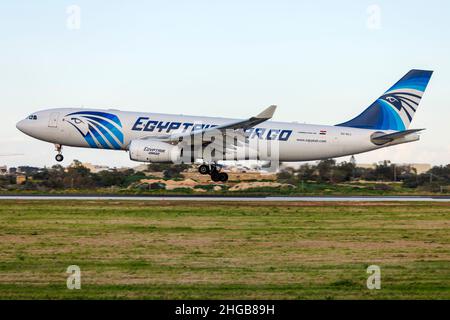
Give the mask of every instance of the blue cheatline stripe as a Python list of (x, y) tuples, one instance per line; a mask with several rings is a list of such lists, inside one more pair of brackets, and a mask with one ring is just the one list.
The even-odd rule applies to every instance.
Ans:
[(91, 148), (98, 148), (97, 144), (95, 142), (92, 137), (90, 133), (89, 133), (85, 136), (84, 137), (85, 139)]
[(382, 112), (382, 123), (380, 127), (376, 129), (384, 129), (382, 130), (390, 129), (392, 128), (390, 118), (389, 106), (384, 105), (382, 102), (383, 101), (380, 101)]
[(377, 107), (379, 112), (377, 121), (374, 128), (373, 126), (372, 129), (379, 129), (383, 127), (384, 122), (385, 112), (382, 104), (377, 103)]
[(111, 149), (111, 148), (108, 144), (103, 138), (95, 129), (93, 126), (89, 125), (89, 129), (91, 133), (92, 132), (95, 138), (99, 141), (103, 148), (107, 149)]
[(426, 85), (416, 84), (400, 84), (393, 87), (388, 91), (387, 92), (400, 89), (412, 89), (417, 90), (423, 92), (425, 91)]
[(405, 125), (399, 114), (396, 110), (391, 107), (389, 108), (391, 115), (390, 117), (392, 121), (392, 127), (396, 129), (394, 130), (403, 130), (405, 129)]
[(84, 135), (82, 131), (76, 126), (72, 123), (71, 122), (67, 122), (71, 125), (84, 137)]
[(396, 130), (400, 131), (405, 130), (406, 127), (398, 113), (385, 101), (383, 100), (379, 100), (379, 102), (383, 107), (383, 116), (384, 120), (382, 128), (378, 128), (381, 129), (387, 129)]
[(431, 77), (418, 77), (416, 78), (411, 78), (406, 80), (400, 81), (390, 88), (388, 91), (399, 89), (413, 89), (418, 90), (424, 92), (429, 82), (430, 78)]
[(378, 123), (376, 128), (373, 129), (384, 129), (388, 128), (389, 124), (388, 121), (387, 110), (385, 110), (385, 108), (383, 104), (379, 103), (379, 111), (380, 109), (379, 118), (379, 123)]
[(99, 123), (105, 127), (113, 133), (118, 139), (122, 144), (124, 141), (124, 137), (122, 132), (115, 126), (108, 121), (105, 120), (97, 117), (87, 116), (85, 117), (89, 119)]
[(391, 107), (387, 106), (385, 107), (386, 115), (386, 127), (387, 129), (391, 129), (396, 130), (397, 127), (395, 119), (391, 111)]
[(100, 116), (111, 120), (115, 122), (120, 127), (122, 127), (121, 121), (120, 120), (116, 115), (108, 113), (103, 112), (91, 111), (79, 111), (81, 112), (77, 112), (69, 114), (68, 116), (73, 115), (89, 115)]
[(110, 133), (105, 130), (100, 124), (97, 124), (91, 121), (89, 121), (90, 123), (96, 127), (111, 144), (112, 145), (114, 149), (116, 149), (120, 150), (121, 148), (121, 147), (116, 141), (110, 134)]

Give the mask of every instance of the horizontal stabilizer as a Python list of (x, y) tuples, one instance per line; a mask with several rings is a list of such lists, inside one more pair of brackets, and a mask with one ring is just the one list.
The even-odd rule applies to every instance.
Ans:
[(377, 132), (375, 133), (371, 136), (371, 140), (374, 144), (378, 145), (382, 145), (404, 137), (411, 134), (419, 132), (426, 129), (409, 129), (411, 130), (406, 130), (388, 134), (385, 134), (381, 132)]

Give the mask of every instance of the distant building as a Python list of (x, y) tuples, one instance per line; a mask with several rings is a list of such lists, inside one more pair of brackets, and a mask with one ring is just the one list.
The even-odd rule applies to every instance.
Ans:
[(27, 179), (26, 175), (17, 175), (16, 178), (16, 184), (19, 185), (24, 183), (28, 180)]
[[(394, 165), (401, 166), (410, 166), (411, 168), (416, 170), (417, 174), (427, 173), (426, 172), (432, 168), (431, 164), (423, 163), (398, 163)], [(353, 156), (351, 159), (350, 157), (350, 162), (355, 164), (357, 168), (370, 169), (375, 169), (377, 165), (377, 163), (356, 163), (356, 161)], [(287, 162), (286, 163), (282, 163), (280, 167), (282, 169), (286, 169), (291, 168), (297, 170), (302, 164), (309, 163), (307, 162), (295, 162), (291, 163)], [(390, 162), (389, 162), (391, 164), (395, 164)]]
[(411, 168), (415, 169), (417, 174), (420, 174), (425, 173), (431, 169), (432, 168), (431, 164), (419, 163), (414, 163), (412, 164), (408, 164), (412, 167)]
[[(303, 165), (307, 164), (311, 164), (313, 162), (282, 162), (280, 165), (280, 170), (287, 170), (291, 169), (293, 170), (297, 170)], [(313, 164), (315, 164), (314, 162)]]
[(357, 163), (356, 166), (357, 168), (368, 169), (375, 169), (377, 165), (376, 163), (370, 164)]
[(89, 163), (82, 163), (82, 166), (88, 169), (93, 173), (98, 173), (102, 171), (108, 171), (110, 168), (108, 166), (102, 165), (96, 165)]
[(30, 176), (35, 174), (39, 172), (41, 169), (37, 167), (25, 166), (19, 166), (17, 170), (17, 172), (25, 175)]
[(131, 169), (134, 170), (133, 168), (127, 167), (115, 167), (109, 170), (115, 170), (119, 172), (125, 172)]
[(17, 172), (17, 168), (13, 167), (9, 168), (9, 174), (11, 175), (15, 175)]
[(141, 164), (135, 167), (132, 168), (137, 172), (143, 172), (148, 170), (148, 164)]
[[(425, 173), (431, 169), (431, 164), (421, 163), (397, 163), (394, 165), (399, 166), (408, 166), (415, 170), (417, 174), (420, 174)], [(378, 164), (372, 163), (374, 164), (356, 164), (356, 167), (360, 168), (369, 169), (375, 169), (377, 165)]]
[(8, 170), (7, 166), (0, 166), (0, 175), (4, 175), (8, 174)]

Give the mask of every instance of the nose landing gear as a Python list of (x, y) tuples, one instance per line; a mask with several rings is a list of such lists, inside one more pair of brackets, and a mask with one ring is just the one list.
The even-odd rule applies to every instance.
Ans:
[(228, 181), (228, 174), (224, 172), (221, 172), (221, 167), (214, 164), (209, 165), (203, 164), (198, 168), (199, 173), (203, 175), (209, 174), (211, 176), (211, 180), (215, 182), (224, 182)]
[(55, 148), (58, 153), (55, 157), (55, 160), (58, 162), (62, 162), (64, 159), (64, 155), (63, 157), (61, 150), (62, 152), (62, 145), (56, 144), (55, 143)]

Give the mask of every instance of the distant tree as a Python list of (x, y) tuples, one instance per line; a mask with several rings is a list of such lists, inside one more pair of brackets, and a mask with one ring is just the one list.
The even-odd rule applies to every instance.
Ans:
[(41, 169), (32, 175), (33, 180), (41, 180), (45, 181), (49, 179), (50, 175), (49, 170), (50, 169), (45, 168)]
[(427, 172), (419, 175), (415, 174), (415, 172), (405, 176), (403, 180), (403, 184), (405, 187), (414, 188), (420, 187), (424, 190), (431, 191), (440, 191), (441, 187), (450, 185), (450, 164), (445, 166), (434, 166)]
[(375, 171), (374, 173), (378, 180), (385, 181), (392, 181), (393, 179), (393, 169), (391, 166), (389, 161), (386, 160), (376, 165)]
[(98, 187), (107, 187), (117, 185), (121, 185), (123, 182), (123, 175), (115, 169), (111, 170), (105, 170), (98, 173), (92, 175), (93, 179)]
[(61, 165), (57, 164), (58, 165), (53, 165), (51, 169), (55, 171), (57, 171), (63, 173), (65, 172), (65, 168)]
[(312, 165), (308, 164), (302, 164), (297, 171), (297, 175), (299, 180), (303, 181), (316, 180), (317, 177), (316, 172), (316, 167)]
[(10, 185), (11, 183), (11, 177), (9, 176), (0, 176), (0, 187), (4, 187)]
[(124, 183), (124, 185), (125, 187), (131, 185), (131, 184), (139, 181), (146, 178), (146, 176), (144, 172), (134, 172), (136, 173), (126, 176)]
[(38, 184), (31, 180), (27, 180), (22, 184), (21, 188), (24, 190), (32, 191), (33, 190), (37, 190), (38, 188)]
[(91, 188), (95, 186), (95, 182), (91, 174), (90, 170), (82, 165), (80, 161), (74, 160), (73, 164), (67, 168), (67, 172), (64, 176), (63, 182), (65, 187), (72, 188), (81, 188), (79, 189), (87, 188)]
[(182, 172), (186, 170), (189, 166), (185, 164), (178, 164), (176, 165), (171, 165), (170, 167), (163, 171), (164, 178), (167, 179), (183, 178)]
[(294, 184), (294, 185), (298, 183), (298, 179), (295, 173), (295, 171), (289, 168), (286, 168), (277, 173), (277, 180), (284, 183)]
[(39, 170), (39, 171), (32, 175), (32, 180), (33, 178), (34, 183), (38, 184), (44, 187), (54, 189), (61, 188), (64, 186), (63, 181), (65, 173), (63, 166), (58, 165), (51, 168), (44, 168)]
[(319, 182), (333, 182), (333, 177), (336, 161), (333, 159), (325, 159), (327, 160), (322, 160), (317, 164), (317, 168), (319, 176), (318, 178)]
[(430, 169), (427, 173), (428, 175), (432, 175), (437, 178), (436, 179), (440, 180), (444, 182), (444, 181), (448, 183), (450, 182), (450, 164), (449, 164), (445, 166), (435, 166)]
[(40, 169), (41, 168), (29, 166), (19, 166), (18, 169), (19, 172), (24, 174), (28, 176), (31, 176), (37, 173)]
[(345, 162), (345, 161), (335, 166), (334, 171), (333, 178), (334, 182), (341, 182), (350, 181), (353, 177), (354, 179), (355, 169), (355, 164), (351, 162)]
[(151, 172), (162, 172), (168, 169), (173, 165), (169, 163), (151, 163), (149, 164), (148, 165), (148, 171)]
[(377, 176), (374, 169), (368, 168), (356, 168), (355, 172), (355, 176), (356, 178), (368, 181), (375, 181), (377, 180)]

